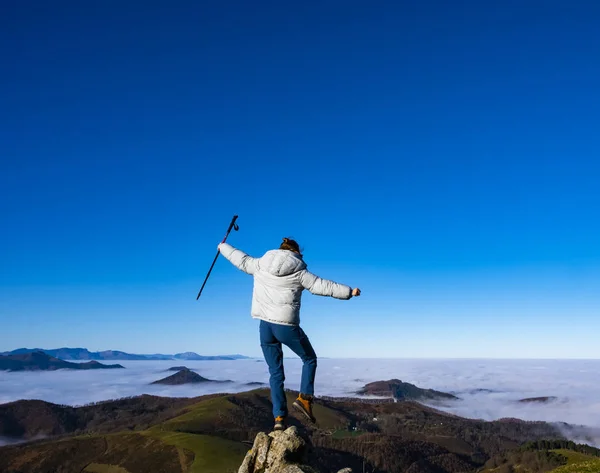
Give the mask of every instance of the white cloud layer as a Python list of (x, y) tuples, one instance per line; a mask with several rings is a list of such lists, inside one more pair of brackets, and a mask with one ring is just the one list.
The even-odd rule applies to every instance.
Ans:
[[(398, 378), (422, 387), (455, 393), (462, 400), (445, 403), (438, 407), (461, 416), (491, 420), (506, 417), (578, 424), (600, 429), (600, 360), (457, 360), (375, 359), (319, 359), (316, 383), (316, 395), (350, 396), (366, 383), (383, 379)], [(245, 383), (252, 382), (268, 383), (267, 365), (261, 360), (240, 360), (236, 361), (120, 361), (127, 369), (119, 370), (35, 372), (16, 373), (0, 372), (0, 403), (24, 399), (40, 399), (54, 403), (74, 405), (143, 394), (184, 397), (223, 392), (237, 392), (250, 389)], [(148, 384), (171, 374), (165, 369), (178, 365), (186, 365), (208, 379), (231, 380), (231, 383), (181, 386), (165, 386)], [(286, 387), (298, 390), (300, 381), (301, 361), (295, 358), (285, 359), (286, 375)], [(558, 400), (545, 404), (516, 402), (521, 398), (556, 396)]]

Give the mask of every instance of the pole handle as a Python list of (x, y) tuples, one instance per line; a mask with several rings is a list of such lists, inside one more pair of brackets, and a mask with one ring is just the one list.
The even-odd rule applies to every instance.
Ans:
[[(196, 300), (198, 300), (201, 295), (203, 290), (219, 256), (220, 252), (218, 249), (217, 253), (212, 263), (205, 279), (203, 283), (197, 296)], [(221, 243), (225, 243), (232, 229), (239, 232), (239, 227), (236, 222), (238, 215), (234, 215), (230, 223), (227, 231)]]
[(236, 223), (237, 218), (238, 220), (238, 215), (234, 215), (232, 221), (231, 221), (225, 236), (223, 240), (222, 239), (222, 243), (226, 243), (225, 242), (231, 231), (233, 228), (235, 231), (239, 231), (239, 227)]

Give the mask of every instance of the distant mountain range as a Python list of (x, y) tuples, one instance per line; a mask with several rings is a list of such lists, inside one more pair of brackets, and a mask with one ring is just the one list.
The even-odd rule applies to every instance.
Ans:
[(75, 363), (64, 361), (41, 352), (9, 355), (0, 355), (0, 371), (53, 371), (63, 369), (85, 370), (98, 369), (120, 369), (125, 368), (120, 364), (105, 365), (94, 360), (82, 363)]
[(92, 361), (111, 360), (231, 360), (246, 359), (250, 357), (237, 354), (231, 355), (205, 356), (192, 352), (179, 353), (174, 355), (164, 354), (151, 354), (147, 355), (139, 354), (132, 354), (120, 351), (112, 350), (97, 352), (91, 352), (84, 348), (69, 348), (47, 349), (35, 348), (31, 349), (27, 348), (20, 348), (12, 351), (0, 353), (0, 356), (19, 355), (27, 354), (37, 352), (42, 352), (52, 357), (67, 361), (73, 361), (88, 360)]

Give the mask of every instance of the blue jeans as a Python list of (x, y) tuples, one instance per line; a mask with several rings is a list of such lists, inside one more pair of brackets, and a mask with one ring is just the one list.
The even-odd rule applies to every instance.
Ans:
[(317, 357), (307, 336), (299, 326), (290, 326), (271, 323), (260, 320), (260, 341), (265, 360), (269, 368), (270, 378), (271, 397), (274, 417), (282, 416), (284, 417), (288, 415), (287, 404), (284, 388), (285, 376), (284, 372), (282, 343), (287, 346), (300, 357), (303, 363), (300, 393), (308, 395), (314, 395), (314, 382), (317, 365)]

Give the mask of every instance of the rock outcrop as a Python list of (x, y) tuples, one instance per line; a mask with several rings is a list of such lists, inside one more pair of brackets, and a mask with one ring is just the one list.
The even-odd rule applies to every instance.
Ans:
[(518, 402), (521, 403), (547, 403), (552, 402), (558, 400), (558, 398), (554, 396), (545, 396), (541, 397), (536, 397), (520, 399)]
[[(312, 468), (305, 464), (305, 456), (307, 452), (307, 442), (300, 436), (296, 427), (293, 426), (284, 431), (276, 431), (269, 434), (261, 432), (256, 436), (252, 449), (246, 455), (237, 473), (318, 473)], [(345, 468), (337, 473), (352, 473), (351, 468)]]
[(182, 367), (178, 372), (160, 380), (156, 381), (150, 384), (177, 385), (189, 384), (198, 383), (214, 383), (216, 382), (203, 377), (196, 373), (185, 367)]
[(420, 388), (412, 384), (404, 382), (398, 379), (392, 379), (390, 380), (373, 382), (365, 385), (357, 394), (364, 395), (368, 395), (392, 397), (395, 400), (431, 401), (432, 400), (455, 400), (460, 399), (452, 394), (428, 389)]

